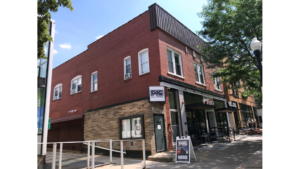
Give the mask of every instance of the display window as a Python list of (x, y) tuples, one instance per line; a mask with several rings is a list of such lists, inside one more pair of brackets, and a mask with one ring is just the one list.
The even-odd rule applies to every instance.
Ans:
[(145, 138), (144, 133), (144, 115), (134, 115), (136, 116), (131, 116), (123, 117), (119, 118), (120, 128), (120, 139), (140, 139)]

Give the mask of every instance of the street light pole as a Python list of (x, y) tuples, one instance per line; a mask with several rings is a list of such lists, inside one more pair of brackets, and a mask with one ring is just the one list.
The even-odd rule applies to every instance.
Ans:
[(250, 45), (251, 49), (254, 53), (257, 59), (258, 67), (260, 73), (261, 81), (262, 84), (262, 71), (261, 56), (261, 42), (257, 40), (256, 36), (255, 38), (253, 38), (251, 43)]

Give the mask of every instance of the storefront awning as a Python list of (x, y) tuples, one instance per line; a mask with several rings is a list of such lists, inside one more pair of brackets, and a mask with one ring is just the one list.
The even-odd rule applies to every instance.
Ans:
[(238, 111), (238, 109), (228, 108), (219, 108), (214, 110), (216, 111), (214, 112), (233, 112)]
[(195, 103), (191, 104), (185, 105), (186, 108), (195, 109), (199, 109), (206, 110), (213, 109), (217, 108), (213, 105), (208, 105), (201, 103)]

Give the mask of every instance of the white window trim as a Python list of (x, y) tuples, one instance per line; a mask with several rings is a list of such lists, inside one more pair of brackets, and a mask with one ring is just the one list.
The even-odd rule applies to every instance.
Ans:
[[(98, 89), (98, 78), (99, 80), (98, 76), (98, 72), (96, 71), (92, 73), (91, 76), (91, 92), (97, 91)], [(93, 75), (96, 74), (97, 74), (97, 90), (93, 90)]]
[[(149, 52), (148, 48), (146, 48), (138, 52), (138, 56), (139, 70), (139, 75), (142, 75), (150, 72), (150, 61)], [(147, 50), (148, 54), (148, 57), (149, 71), (144, 73), (142, 73), (142, 71), (141, 68), (142, 70), (141, 63), (140, 54), (146, 52)]]
[[(181, 54), (182, 53), (178, 52), (175, 50), (169, 47), (167, 47), (167, 50), (170, 50), (172, 55), (173, 68), (174, 72), (175, 73), (169, 72), (169, 67), (168, 70), (168, 74), (174, 75), (175, 76), (180, 77), (184, 79), (183, 71), (182, 68), (183, 67), (182, 64), (181, 58), (182, 60)], [(179, 57), (180, 67), (182, 75), (178, 75), (176, 74), (175, 59), (174, 53), (178, 54), (180, 58)]]
[[(216, 85), (214, 85), (214, 89), (218, 91), (222, 92), (221, 86), (221, 82), (220, 84), (220, 89), (217, 88)], [(220, 83), (220, 77), (218, 77), (216, 78), (214, 78), (215, 83), (213, 84), (218, 84), (217, 83), (216, 79), (218, 78)]]
[[(131, 77), (126, 79), (129, 79), (132, 78), (132, 68), (131, 68), (131, 65), (132, 65), (132, 60), (131, 60), (131, 56), (128, 56), (124, 58), (123, 64), (124, 63), (124, 76), (123, 77), (124, 77), (124, 80), (126, 80), (125, 75), (126, 75), (126, 62), (129, 58), (131, 63), (130, 63)], [(149, 54), (149, 53), (148, 53)], [(149, 55), (148, 56), (149, 56)], [(149, 59), (149, 58), (148, 59)]]
[(196, 79), (196, 83), (202, 85), (206, 86), (205, 83), (206, 85), (205, 80), (205, 75), (203, 67), (204, 66), (196, 62), (194, 62), (197, 66), (197, 71), (199, 72), (198, 67), (198, 64), (202, 70), (203, 75), (203, 79), (204, 83), (201, 83), (200, 78), (200, 76), (198, 72), (198, 75), (199, 83)]
[[(74, 93), (72, 93), (72, 81), (79, 78), (81, 78), (81, 85), (82, 85), (82, 76), (81, 75), (79, 75), (73, 78), (73, 79), (71, 80), (71, 84), (70, 84), (70, 93), (72, 95), (78, 93), (78, 91), (77, 91), (77, 86), (76, 86), (76, 90), (77, 92)], [(78, 84), (77, 84), (78, 85)], [(82, 87), (82, 86), (81, 87)], [(82, 89), (81, 90), (82, 90)]]
[[(55, 89), (61, 86), (61, 93), (62, 91), (62, 83), (59, 84), (58, 84), (54, 87), (53, 96), (53, 100), (57, 100), (63, 98), (61, 97), (57, 99), (55, 99)], [(58, 91), (58, 95), (59, 97), (59, 93)]]

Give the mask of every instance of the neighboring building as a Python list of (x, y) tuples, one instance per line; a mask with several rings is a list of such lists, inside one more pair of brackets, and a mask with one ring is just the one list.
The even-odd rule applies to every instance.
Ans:
[(46, 154), (46, 147), (48, 130), (48, 126), (50, 102), (51, 97), (50, 94), (51, 93), (52, 67), (53, 54), (54, 39), (55, 21), (51, 20), (50, 24), (48, 24), (49, 33), (53, 39), (53, 41), (47, 42), (47, 45), (44, 46), (45, 54), (47, 58), (48, 59), (37, 59), (37, 142), (40, 143), (44, 143), (42, 146), (41, 144), (37, 146), (37, 154), (45, 156)]
[[(256, 106), (254, 96), (244, 97), (243, 96), (243, 92), (245, 91), (245, 87), (243, 87), (239, 89), (230, 89), (225, 91), (225, 96), (228, 102), (227, 101), (228, 107), (232, 107), (232, 111), (228, 113), (229, 124), (231, 128), (237, 128), (235, 129), (242, 128), (255, 128), (256, 122), (258, 118), (257, 115)], [(231, 86), (234, 86), (240, 84), (238, 83), (242, 83), (241, 85), (242, 87), (244, 82), (240, 81), (235, 84), (231, 84)], [(224, 84), (225, 89), (227, 86), (227, 84)]]
[(263, 126), (263, 119), (262, 106), (262, 102), (258, 101), (258, 99), (255, 99), (256, 106), (257, 110), (258, 121), (259, 125), (258, 127), (262, 128)]
[[(132, 156), (141, 151), (141, 142), (133, 139), (145, 138), (147, 156), (162, 151), (174, 150), (176, 136), (190, 135), (194, 144), (199, 140), (201, 134), (209, 132), (214, 128), (222, 128), (228, 130), (227, 108), (223, 84), (220, 83), (220, 78), (211, 79), (211, 74), (217, 70), (206, 69), (206, 65), (201, 59), (197, 45), (203, 45), (204, 41), (163, 9), (156, 4), (152, 4), (145, 12), (96, 41), (89, 45), (87, 50), (59, 66), (53, 70), (52, 90), (51, 94), (52, 100), (50, 111), (51, 122), (52, 126), (49, 132), (48, 141), (71, 141), (105, 139), (132, 139), (132, 142), (125, 142), (126, 155)], [(151, 92), (150, 96), (164, 96), (166, 102), (149, 102), (149, 86), (160, 86), (164, 88), (164, 93), (159, 90)], [(78, 144), (65, 144), (64, 149), (82, 150), (84, 145)], [(118, 149), (120, 144), (116, 141), (113, 148)], [(104, 146), (109, 144), (98, 144)], [(216, 111), (222, 109), (223, 111)]]

